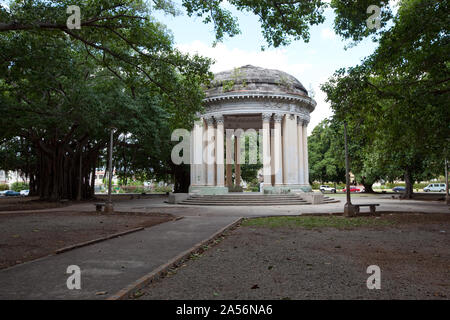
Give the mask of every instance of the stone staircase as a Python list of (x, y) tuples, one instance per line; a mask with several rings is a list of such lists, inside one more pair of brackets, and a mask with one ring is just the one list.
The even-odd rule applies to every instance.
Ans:
[(258, 193), (253, 194), (251, 193), (235, 193), (237, 194), (215, 195), (192, 195), (185, 200), (178, 203), (182, 205), (194, 205), (217, 206), (268, 206), (291, 205), (306, 205), (310, 203), (302, 199), (300, 195), (293, 194), (277, 195), (274, 194), (266, 195)]
[(324, 196), (323, 201), (324, 204), (331, 203), (337, 203), (341, 201), (334, 198), (331, 198), (327, 196)]

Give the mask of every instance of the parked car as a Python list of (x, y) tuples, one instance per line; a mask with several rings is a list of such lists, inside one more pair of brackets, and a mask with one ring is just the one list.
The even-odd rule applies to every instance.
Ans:
[(7, 190), (4, 194), (4, 196), (20, 196), (20, 193), (12, 190)]
[[(350, 192), (360, 192), (362, 191), (358, 188), (354, 186), (351, 186), (350, 188)], [(346, 192), (346, 188), (345, 189), (344, 187), (343, 192)]]
[(5, 191), (0, 191), (0, 196), (5, 196), (5, 193), (9, 191), (13, 191), (11, 190), (3, 190)]
[(434, 184), (430, 184), (422, 190), (426, 191), (424, 192), (445, 192), (446, 190), (446, 184), (444, 183), (432, 183)]
[(28, 196), (29, 194), (29, 190), (21, 190), (20, 193), (21, 196)]
[(333, 187), (332, 187), (325, 185), (321, 185), (319, 188), (319, 190), (323, 193), (328, 192), (332, 193), (336, 193), (336, 189)]
[(393, 188), (392, 191), (397, 193), (400, 192), (405, 192), (406, 188), (401, 186), (397, 186)]

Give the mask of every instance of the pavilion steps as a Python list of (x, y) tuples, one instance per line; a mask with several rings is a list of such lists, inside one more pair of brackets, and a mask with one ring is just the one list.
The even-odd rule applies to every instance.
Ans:
[(333, 198), (325, 196), (324, 199), (323, 203), (325, 204), (330, 203), (336, 203), (340, 202), (340, 200)]
[(298, 195), (274, 195), (252, 194), (229, 194), (225, 195), (193, 195), (179, 204), (188, 205), (230, 206), (267, 206), (290, 205), (305, 205), (310, 204)]

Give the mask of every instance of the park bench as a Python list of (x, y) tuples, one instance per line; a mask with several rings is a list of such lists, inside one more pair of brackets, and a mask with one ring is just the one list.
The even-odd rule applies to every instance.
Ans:
[(95, 203), (96, 211), (99, 212), (103, 211), (103, 207), (105, 207), (106, 203)]
[(376, 206), (380, 206), (380, 204), (354, 204), (355, 207), (357, 207), (357, 211), (359, 214), (360, 208), (361, 207), (370, 207), (370, 212), (371, 214), (375, 214), (376, 212)]

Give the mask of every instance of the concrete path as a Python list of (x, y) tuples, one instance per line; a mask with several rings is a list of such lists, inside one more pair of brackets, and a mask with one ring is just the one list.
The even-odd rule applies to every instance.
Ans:
[[(151, 213), (155, 212), (166, 213), (184, 217), (183, 219), (158, 225), (142, 231), (70, 251), (57, 256), (51, 256), (19, 265), (0, 271), (0, 299), (105, 299), (161, 266), (198, 243), (209, 238), (221, 229), (242, 217), (285, 215), (296, 215), (310, 213), (325, 213), (342, 212), (346, 196), (335, 195), (342, 202), (322, 205), (247, 207), (232, 207), (178, 206), (165, 203), (165, 197), (157, 197), (150, 199), (138, 199), (115, 202), (115, 210), (126, 212), (134, 211)], [(450, 213), (450, 207), (441, 202), (433, 201), (395, 200), (387, 195), (362, 195), (352, 196), (352, 203), (380, 203), (379, 211), (403, 211), (433, 213)], [(81, 290), (67, 290), (66, 281), (69, 276), (66, 272), (68, 265), (78, 265), (82, 270)], [(93, 203), (82, 203), (63, 208), (39, 210), (33, 212), (66, 211), (94, 211)], [(107, 295), (95, 295), (99, 292), (107, 292)]]
[[(187, 217), (180, 220), (159, 225), (129, 235), (73, 250), (62, 254), (47, 257), (22, 264), (0, 271), (0, 299), (104, 299), (116, 293), (130, 284), (164, 264), (182, 252), (187, 250), (196, 244), (210, 237), (219, 230), (237, 220), (235, 217)], [(70, 275), (65, 272), (70, 265), (78, 265), (81, 269), (81, 290), (67, 290), (66, 282)], [(107, 295), (96, 295), (96, 293), (106, 291)]]

